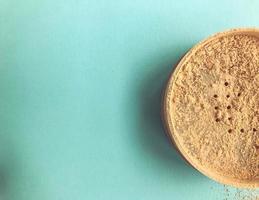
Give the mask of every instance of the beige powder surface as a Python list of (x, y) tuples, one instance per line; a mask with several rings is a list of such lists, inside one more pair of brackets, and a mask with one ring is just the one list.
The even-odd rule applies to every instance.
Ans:
[(259, 180), (259, 39), (255, 37), (246, 35), (234, 35), (230, 36), (223, 36), (212, 40), (196, 50), (183, 64), (177, 72), (169, 97), (169, 105), (170, 121), (174, 124), (175, 136), (190, 158), (199, 165), (211, 170), (220, 175), (241, 180)]

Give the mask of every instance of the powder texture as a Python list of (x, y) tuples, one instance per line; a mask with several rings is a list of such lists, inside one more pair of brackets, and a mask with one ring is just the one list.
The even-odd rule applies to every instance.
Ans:
[(177, 72), (170, 94), (169, 99), (170, 121), (174, 124), (175, 136), (190, 158), (199, 165), (212, 170), (219, 175), (229, 177), (240, 180), (259, 180), (259, 41), (256, 37), (245, 35), (234, 35), (230, 36), (223, 36), (210, 41), (192, 53), (188, 60), (186, 60)]

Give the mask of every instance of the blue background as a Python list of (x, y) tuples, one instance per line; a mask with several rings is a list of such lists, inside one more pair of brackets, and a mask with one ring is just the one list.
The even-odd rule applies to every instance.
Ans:
[(72, 200), (92, 199), (97, 200), (112, 199), (139, 200), (170, 199), (213, 200), (234, 199), (239, 195), (249, 191), (243, 191), (221, 185), (207, 178), (187, 165), (175, 152), (165, 135), (160, 118), (161, 91), (173, 66), (184, 53), (197, 42), (216, 32), (236, 27), (259, 26), (259, 0), (219, 0), (215, 1), (189, 0), (174, 1), (166, 0), (157, 1), (145, 0), (117, 0), (113, 1), (103, 0), (0, 0), (0, 167), (0, 198), (11, 200)]

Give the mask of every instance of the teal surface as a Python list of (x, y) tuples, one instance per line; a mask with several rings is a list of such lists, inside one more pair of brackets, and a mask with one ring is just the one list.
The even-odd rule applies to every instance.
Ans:
[(0, 127), (0, 198), (10, 200), (110, 200), (158, 200), (211, 200), (236, 199), (251, 192), (223, 186), (207, 178), (187, 165), (176, 153), (165, 136), (160, 118), (160, 97), (162, 88), (174, 64), (189, 48), (202, 39), (216, 32), (235, 27), (259, 26), (259, 1), (253, 0), (206, 1), (185, 0), (177, 1), (163, 0), (159, 1), (141, 0), (137, 1), (127, 0), (118, 1), (98, 0), (0, 0)]

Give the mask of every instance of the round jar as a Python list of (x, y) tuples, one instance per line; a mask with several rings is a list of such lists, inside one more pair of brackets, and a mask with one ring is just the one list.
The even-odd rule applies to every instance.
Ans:
[(163, 116), (167, 132), (172, 142), (183, 157), (195, 168), (205, 175), (219, 182), (237, 187), (254, 188), (259, 187), (259, 29), (235, 29), (228, 31), (219, 33), (201, 42), (188, 51), (186, 55), (179, 62), (170, 77), (165, 91), (163, 103)]

